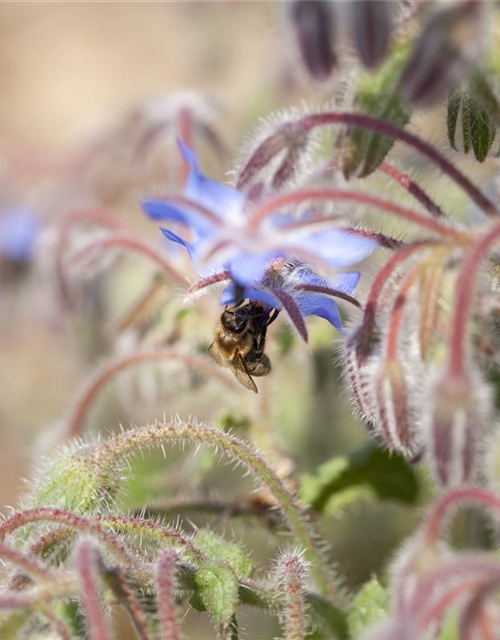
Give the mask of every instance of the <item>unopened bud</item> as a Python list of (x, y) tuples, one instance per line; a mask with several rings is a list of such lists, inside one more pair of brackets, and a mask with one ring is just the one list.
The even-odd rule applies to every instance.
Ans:
[(424, 435), (427, 439), (427, 448), (437, 481), (444, 486), (454, 486), (473, 481), (476, 475), (480, 441), (484, 436), (485, 427), (491, 406), (491, 397), (490, 390), (482, 380), (462, 377), (452, 377), (448, 375), (439, 380), (433, 390), (431, 399), (424, 418)]
[(358, 0), (348, 4), (349, 16), (349, 25), (351, 36), (359, 57), (364, 66), (369, 69), (375, 69), (388, 53), (392, 26), (391, 3), (384, 0)]
[(343, 355), (345, 378), (352, 400), (354, 407), (359, 413), (371, 434), (376, 435), (378, 422), (375, 407), (376, 403), (373, 393), (372, 377), (377, 365), (380, 342), (378, 330), (361, 325), (349, 337), (345, 342)]
[[(353, 103), (354, 110), (392, 123), (403, 128), (408, 122), (410, 114), (399, 93), (397, 87), (401, 72), (408, 58), (409, 51), (407, 46), (399, 46), (385, 63), (373, 74), (363, 73), (359, 80)], [(349, 125), (338, 140), (342, 148), (341, 167), (346, 178), (357, 177), (365, 177), (377, 169), (392, 147), (395, 141), (382, 134)]]
[(293, 121), (274, 123), (274, 131), (267, 132), (268, 125), (264, 125), (264, 131), (265, 137), (251, 151), (248, 158), (239, 173), (236, 187), (241, 190), (246, 189), (249, 195), (257, 179), (261, 181), (260, 189), (264, 189), (266, 185), (271, 185), (275, 189), (280, 188), (287, 180), (291, 179), (299, 167), (300, 157), (307, 147), (309, 139), (308, 133)]
[(482, 3), (477, 0), (464, 0), (439, 9), (430, 16), (415, 45), (409, 61), (402, 75), (399, 88), (404, 99), (413, 106), (432, 106), (467, 74), (480, 50), (482, 17)]
[(376, 412), (379, 431), (385, 442), (390, 449), (398, 451), (406, 455), (411, 452), (414, 436), (414, 421), (410, 415), (406, 380), (402, 365), (396, 361), (386, 361), (380, 366), (374, 381), (374, 395), (376, 403)]
[(328, 0), (292, 0), (289, 4), (289, 18), (293, 28), (296, 41), (304, 66), (314, 80), (324, 81), (329, 77), (335, 65), (336, 59), (332, 45), (334, 26), (333, 6)]

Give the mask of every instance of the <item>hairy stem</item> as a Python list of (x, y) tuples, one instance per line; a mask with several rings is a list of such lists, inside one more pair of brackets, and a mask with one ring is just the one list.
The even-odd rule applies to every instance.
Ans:
[(132, 366), (146, 362), (172, 359), (182, 361), (190, 368), (200, 372), (207, 377), (212, 377), (233, 389), (239, 389), (233, 380), (217, 367), (213, 366), (209, 360), (195, 354), (183, 353), (171, 348), (162, 348), (134, 352), (121, 358), (111, 360), (104, 363), (99, 371), (81, 391), (67, 419), (64, 429), (64, 434), (67, 439), (81, 434), (88, 413), (96, 398), (106, 384), (117, 375)]
[(185, 441), (212, 446), (248, 468), (259, 483), (267, 487), (280, 506), (297, 543), (305, 549), (305, 556), (312, 564), (311, 574), (317, 587), (325, 596), (339, 598), (325, 560), (319, 548), (316, 535), (302, 506), (293, 494), (288, 491), (280, 479), (257, 452), (248, 444), (231, 435), (208, 426), (171, 421), (128, 431), (105, 442), (93, 453), (97, 462), (112, 467), (119, 465), (142, 449), (147, 448), (158, 447), (167, 442), (181, 442)]
[(449, 355), (448, 372), (451, 377), (460, 378), (464, 376), (465, 360), (465, 340), (467, 333), (467, 326), (474, 300), (474, 292), (480, 268), (483, 260), (492, 247), (500, 239), (500, 223), (497, 223), (485, 233), (473, 247), (463, 262), (456, 284), (455, 304), (453, 313), (449, 347)]
[(161, 555), (158, 561), (157, 570), (157, 593), (158, 611), (161, 635), (161, 640), (180, 640), (176, 611), (175, 592), (175, 575), (177, 563), (177, 554), (172, 550), (165, 550)]
[[(248, 225), (252, 228), (256, 228), (266, 217), (280, 208), (287, 205), (293, 205), (312, 200), (322, 200), (355, 202), (363, 205), (380, 209), (383, 213), (404, 219), (443, 237), (452, 239), (461, 243), (470, 241), (471, 234), (468, 230), (455, 227), (434, 218), (429, 217), (416, 210), (400, 205), (393, 201), (376, 195), (357, 190), (326, 187), (322, 188), (306, 188), (287, 192), (268, 199), (254, 209), (249, 215)], [(285, 226), (282, 231), (287, 231)]]

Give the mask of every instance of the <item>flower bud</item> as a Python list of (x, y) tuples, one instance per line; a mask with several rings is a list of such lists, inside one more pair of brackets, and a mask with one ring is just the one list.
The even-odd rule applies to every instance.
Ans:
[(481, 440), (484, 435), (485, 427), (491, 406), (491, 398), (490, 389), (479, 378), (463, 377), (451, 377), (447, 374), (439, 379), (432, 391), (432, 396), (424, 416), (424, 436), (427, 440), (427, 448), (437, 481), (444, 486), (453, 486), (474, 481), (477, 474), (477, 464)]
[(481, 29), (482, 3), (477, 0), (465, 0), (440, 9), (430, 15), (415, 45), (409, 61), (402, 75), (399, 87), (403, 98), (412, 106), (432, 106), (452, 87), (466, 75), (479, 52), (479, 44), (481, 40)]
[(409, 414), (408, 393), (405, 375), (401, 363), (396, 361), (384, 361), (378, 370), (374, 382), (374, 395), (376, 403), (376, 413), (378, 420), (378, 429), (388, 447), (404, 454), (410, 453), (414, 438), (414, 421)]
[(391, 13), (392, 3), (382, 0), (358, 0), (348, 4), (349, 16), (349, 25), (351, 36), (359, 57), (364, 66), (369, 69), (375, 69), (383, 59), (388, 51), (392, 26), (392, 17)]
[[(410, 113), (404, 104), (397, 90), (397, 86), (401, 71), (407, 60), (408, 54), (408, 48), (404, 46), (398, 48), (384, 64), (373, 74), (362, 74), (359, 80), (353, 103), (353, 110), (376, 117), (401, 127), (405, 126), (408, 122)], [(341, 160), (341, 168), (346, 178), (357, 177), (366, 177), (380, 165), (394, 144), (394, 140), (374, 131), (348, 126), (339, 140), (342, 147)]]
[(467, 93), (457, 92), (451, 96), (448, 105), (447, 123), (449, 140), (452, 147), (457, 150), (457, 129), (461, 138), (464, 153), (468, 153), (472, 147), (476, 159), (480, 162), (484, 162), (493, 143), (496, 132), (496, 127), (486, 111), (478, 104), (476, 100)]
[(349, 337), (345, 342), (343, 356), (345, 377), (354, 407), (359, 413), (371, 434), (375, 435), (377, 428), (377, 418), (375, 408), (375, 400), (373, 396), (373, 390), (372, 377), (377, 365), (380, 340), (378, 330), (360, 325)]
[(287, 121), (273, 122), (271, 130), (268, 123), (264, 125), (263, 130), (257, 134), (258, 141), (250, 150), (238, 175), (236, 188), (240, 190), (245, 190), (249, 196), (258, 178), (263, 182), (259, 186), (259, 190), (264, 192), (266, 185), (271, 185), (274, 189), (278, 189), (285, 183), (290, 180), (300, 167), (300, 160), (308, 145), (309, 139), (308, 133), (302, 129), (293, 121)]
[(302, 61), (306, 69), (313, 79), (323, 81), (329, 77), (335, 64), (336, 60), (332, 45), (334, 26), (333, 5), (325, 0), (292, 0), (289, 4), (289, 19), (291, 23)]

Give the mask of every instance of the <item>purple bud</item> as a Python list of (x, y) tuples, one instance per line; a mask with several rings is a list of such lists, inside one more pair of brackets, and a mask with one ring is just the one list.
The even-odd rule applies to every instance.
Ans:
[(345, 343), (343, 356), (345, 377), (354, 407), (359, 413), (371, 434), (375, 435), (378, 429), (378, 421), (375, 409), (375, 401), (372, 380), (376, 365), (380, 342), (378, 332), (361, 325), (349, 336)]
[(330, 2), (323, 0), (292, 0), (289, 4), (289, 17), (304, 66), (313, 78), (320, 81), (324, 81), (330, 76), (336, 61), (332, 45), (334, 27), (333, 12), (333, 7)]
[(364, 66), (370, 69), (376, 68), (382, 61), (388, 52), (392, 27), (392, 18), (391, 9), (393, 5), (385, 0), (358, 0), (348, 4), (349, 18), (349, 26), (351, 37), (356, 48), (360, 59)]
[(249, 196), (258, 177), (263, 183), (258, 187), (262, 192), (268, 183), (275, 189), (279, 189), (285, 183), (292, 178), (299, 166), (300, 157), (306, 148), (309, 140), (308, 134), (293, 121), (273, 124), (273, 129), (269, 133), (267, 124), (263, 139), (251, 151), (239, 173), (236, 186), (240, 190), (246, 189)]
[(465, 0), (442, 8), (430, 15), (415, 45), (409, 61), (401, 77), (399, 88), (404, 99), (414, 106), (429, 106), (435, 103), (467, 74), (479, 52), (481, 43), (482, 3), (477, 0)]
[(432, 396), (424, 421), (424, 433), (427, 438), (427, 446), (437, 481), (444, 486), (454, 486), (474, 481), (477, 473), (477, 461), (480, 443), (483, 436), (491, 406), (490, 390), (482, 380), (476, 379), (451, 377), (447, 375), (439, 379), (432, 392)]
[(402, 365), (396, 361), (386, 361), (380, 367), (376, 375), (374, 383), (375, 387), (374, 393), (379, 430), (385, 442), (390, 449), (398, 451), (406, 455), (411, 452), (414, 436), (414, 421), (409, 414), (408, 397), (406, 380)]

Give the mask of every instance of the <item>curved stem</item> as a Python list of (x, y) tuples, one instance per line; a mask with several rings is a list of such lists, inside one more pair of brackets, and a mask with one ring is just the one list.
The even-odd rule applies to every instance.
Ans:
[(295, 286), (295, 289), (300, 290), (315, 292), (321, 293), (329, 296), (336, 297), (350, 303), (358, 308), (362, 308), (361, 303), (357, 299), (342, 291), (338, 290), (325, 286), (309, 284), (299, 284)]
[(162, 253), (139, 238), (130, 235), (120, 234), (113, 234), (108, 237), (100, 238), (89, 243), (70, 257), (70, 264), (77, 264), (92, 255), (93, 252), (102, 252), (106, 250), (115, 248), (124, 249), (141, 254), (146, 257), (158, 266), (162, 272), (177, 283), (184, 285), (186, 281), (185, 277), (175, 268), (169, 262)]
[(0, 541), (0, 558), (3, 560), (8, 560), (30, 575), (43, 580), (54, 578), (54, 574), (50, 567), (43, 563), (31, 558), (20, 551)]
[(295, 125), (299, 131), (308, 131), (317, 127), (333, 124), (344, 124), (356, 126), (365, 129), (375, 131), (404, 143), (418, 151), (436, 165), (467, 193), (476, 204), (488, 215), (498, 215), (500, 212), (493, 202), (488, 198), (459, 170), (433, 146), (421, 138), (388, 122), (368, 115), (345, 112), (325, 112), (305, 116), (296, 121)]
[(441, 496), (434, 504), (428, 514), (426, 522), (424, 526), (424, 540), (426, 545), (435, 544), (437, 540), (442, 523), (451, 508), (455, 508), (459, 502), (474, 502), (486, 506), (491, 510), (500, 514), (500, 499), (492, 493), (484, 489), (466, 486), (448, 492)]
[(37, 507), (18, 512), (0, 524), (0, 540), (20, 527), (37, 522), (52, 522), (72, 528), (84, 533), (90, 534), (100, 541), (109, 551), (115, 557), (127, 567), (137, 567), (138, 561), (129, 552), (123, 543), (114, 535), (104, 530), (100, 524), (86, 517), (71, 513), (62, 509), (47, 507)]
[(214, 377), (222, 383), (233, 389), (239, 390), (239, 386), (221, 370), (213, 365), (206, 359), (198, 355), (183, 353), (170, 348), (161, 348), (142, 351), (136, 351), (126, 356), (106, 362), (99, 371), (82, 390), (67, 419), (64, 434), (67, 438), (76, 436), (80, 434), (91, 406), (102, 389), (114, 376), (134, 365), (146, 362), (171, 359), (184, 361), (189, 367), (198, 371), (208, 377)]
[(474, 298), (474, 291), (481, 263), (494, 244), (500, 237), (500, 223), (496, 223), (493, 227), (489, 229), (475, 245), (463, 262), (456, 284), (455, 304), (453, 313), (449, 349), (449, 355), (448, 372), (451, 377), (459, 378), (464, 376), (465, 356), (465, 339), (467, 331), (467, 326)]
[(394, 362), (398, 360), (397, 350), (399, 334), (404, 314), (405, 307), (409, 297), (408, 294), (411, 287), (414, 283), (420, 269), (421, 265), (417, 263), (410, 271), (404, 279), (401, 285), (397, 296), (394, 302), (390, 316), (389, 327), (387, 335), (386, 352), (386, 357), (388, 361)]
[(384, 213), (406, 220), (438, 234), (443, 237), (452, 239), (461, 243), (469, 241), (471, 236), (470, 231), (453, 227), (438, 220), (427, 216), (416, 210), (405, 207), (387, 199), (361, 191), (338, 188), (326, 188), (306, 188), (281, 194), (266, 200), (252, 211), (249, 215), (248, 224), (250, 228), (256, 228), (267, 216), (283, 206), (313, 200), (337, 200), (354, 202), (379, 209)]
[(410, 257), (419, 250), (426, 249), (434, 245), (434, 241), (421, 241), (406, 246), (391, 257), (379, 270), (373, 282), (368, 295), (365, 307), (365, 313), (363, 321), (364, 330), (371, 330), (374, 321), (376, 310), (380, 300), (382, 291), (387, 282), (394, 273), (401, 263)]
[(397, 168), (389, 162), (385, 161), (379, 166), (379, 170), (393, 179), (414, 197), (429, 213), (435, 217), (447, 217), (443, 211), (418, 184), (413, 180), (404, 172)]
[(119, 435), (103, 443), (92, 454), (97, 463), (113, 469), (142, 449), (158, 447), (167, 442), (180, 442), (187, 441), (199, 444), (205, 444), (216, 448), (234, 460), (246, 466), (255, 477), (257, 481), (267, 487), (278, 503), (295, 538), (295, 543), (305, 548), (305, 558), (312, 563), (311, 574), (317, 587), (325, 596), (340, 600), (340, 594), (336, 592), (328, 566), (318, 545), (317, 537), (301, 504), (259, 454), (248, 444), (235, 437), (208, 426), (172, 421), (132, 430)]

